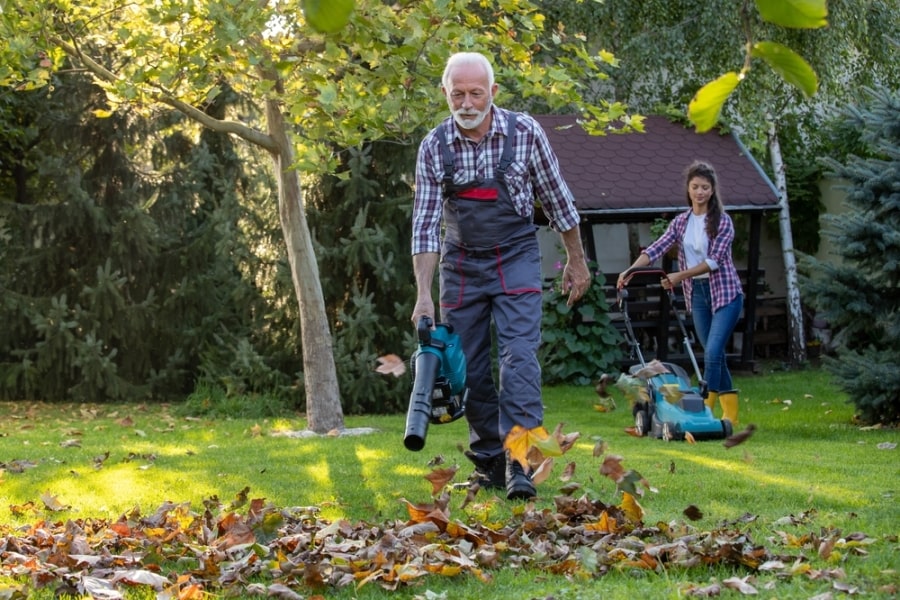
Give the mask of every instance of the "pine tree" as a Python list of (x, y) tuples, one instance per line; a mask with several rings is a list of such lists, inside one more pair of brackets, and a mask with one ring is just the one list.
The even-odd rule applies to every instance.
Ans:
[(831, 175), (845, 181), (847, 213), (828, 216), (824, 234), (833, 240), (841, 260), (834, 263), (803, 257), (801, 286), (806, 303), (814, 307), (835, 331), (835, 355), (824, 358), (824, 365), (857, 408), (861, 420), (871, 423), (900, 423), (900, 346), (897, 342), (900, 337), (900, 94), (895, 90), (879, 88), (868, 91), (868, 101), (857, 107), (850, 107), (843, 117), (845, 128), (858, 132), (860, 145), (866, 152), (848, 156), (843, 162), (830, 158), (822, 159)]

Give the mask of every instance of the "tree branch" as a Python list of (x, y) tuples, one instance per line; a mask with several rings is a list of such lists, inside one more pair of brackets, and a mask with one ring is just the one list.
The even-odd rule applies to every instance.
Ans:
[[(161, 92), (152, 92), (151, 96), (157, 101), (170, 106), (181, 112), (193, 120), (212, 130), (235, 135), (251, 143), (259, 146), (271, 152), (276, 152), (278, 148), (274, 140), (268, 135), (256, 129), (249, 127), (238, 121), (231, 120), (217, 119), (191, 105), (176, 98), (172, 94)], [(68, 54), (79, 61), (94, 75), (106, 81), (114, 83), (119, 80), (117, 75), (85, 54), (77, 47), (59, 38), (53, 38), (52, 41), (57, 44)]]

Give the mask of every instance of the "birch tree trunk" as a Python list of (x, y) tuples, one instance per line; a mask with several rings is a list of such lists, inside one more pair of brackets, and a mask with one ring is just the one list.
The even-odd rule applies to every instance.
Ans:
[(333, 352), (333, 342), (329, 327), (318, 269), (310, 232), (303, 205), (298, 172), (291, 167), (294, 163), (294, 149), (286, 129), (280, 102), (274, 98), (265, 101), (268, 132), (276, 148), (272, 153), (275, 173), (278, 179), (279, 216), (286, 244), (295, 292), (299, 305), (308, 429), (320, 434), (344, 428), (344, 422)]
[(789, 204), (787, 195), (785, 169), (776, 128), (774, 122), (770, 121), (768, 125), (768, 143), (779, 201), (780, 210), (779, 215), (779, 227), (782, 246), (782, 254), (785, 268), (790, 341), (789, 348), (790, 361), (793, 366), (797, 366), (806, 360), (806, 347), (802, 307), (799, 291), (797, 271), (792, 235)]

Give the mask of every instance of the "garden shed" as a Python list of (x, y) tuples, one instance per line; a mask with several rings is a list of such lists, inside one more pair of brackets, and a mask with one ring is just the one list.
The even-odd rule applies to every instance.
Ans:
[[(783, 300), (764, 298), (765, 272), (759, 261), (764, 215), (779, 209), (779, 198), (774, 184), (735, 133), (716, 130), (700, 134), (692, 128), (660, 116), (646, 117), (645, 132), (591, 136), (583, 130), (573, 115), (536, 115), (559, 159), (562, 171), (574, 195), (582, 220), (582, 233), (589, 259), (595, 260), (606, 273), (610, 299), (615, 298), (613, 287), (618, 270), (626, 268), (638, 250), (626, 224), (649, 224), (660, 218), (669, 219), (687, 208), (684, 186), (684, 169), (695, 159), (708, 161), (716, 169), (721, 193), (727, 211), (733, 216), (741, 215), (738, 236), (746, 245), (736, 263), (744, 278), (745, 304), (744, 315), (735, 334), (729, 359), (737, 368), (753, 370), (756, 344), (786, 341), (787, 331), (766, 331), (770, 317), (785, 313)], [(660, 341), (648, 356), (679, 362), (687, 357), (679, 353), (680, 333), (674, 345), (671, 337), (677, 330), (664, 295), (658, 295), (656, 308), (647, 303), (647, 320), (640, 324)]]

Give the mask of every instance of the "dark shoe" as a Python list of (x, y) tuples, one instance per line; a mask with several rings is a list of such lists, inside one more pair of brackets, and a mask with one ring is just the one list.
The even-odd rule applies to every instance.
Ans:
[(532, 481), (530, 476), (526, 474), (521, 464), (516, 460), (508, 460), (506, 467), (506, 481), (507, 499), (512, 500), (525, 500), (530, 499), (536, 496), (536, 489)]
[(473, 483), (477, 483), (482, 489), (504, 489), (506, 481), (506, 457), (502, 454), (489, 459), (479, 459), (467, 452), (467, 456), (475, 463), (476, 469), (468, 480)]

